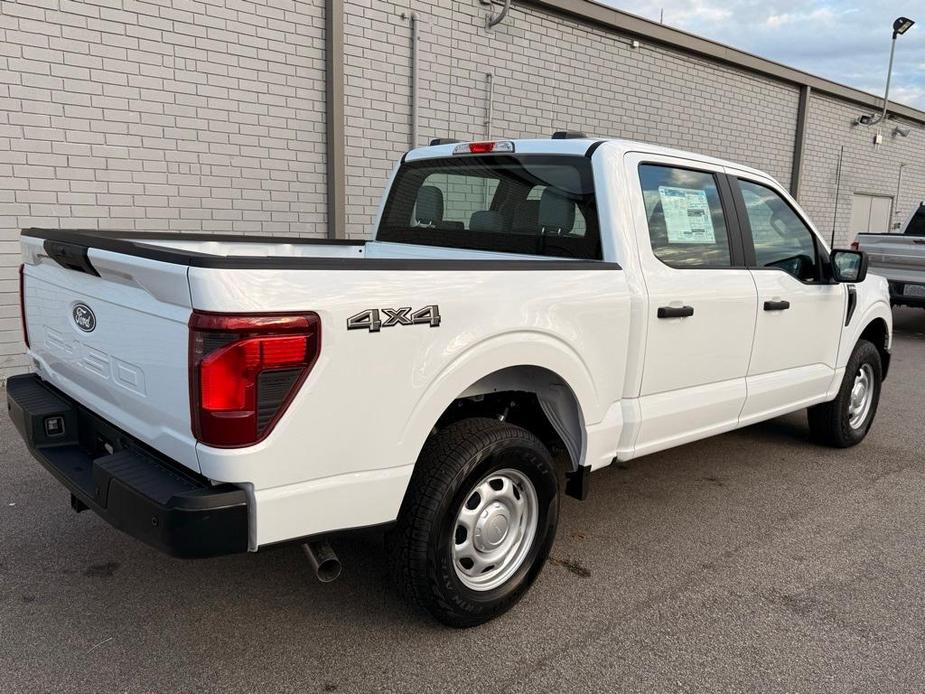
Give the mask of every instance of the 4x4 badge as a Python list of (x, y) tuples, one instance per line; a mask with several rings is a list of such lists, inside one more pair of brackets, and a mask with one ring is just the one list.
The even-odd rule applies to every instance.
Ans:
[[(411, 307), (391, 308), (382, 308), (380, 313), (380, 309), (370, 309), (362, 311), (348, 318), (347, 325), (347, 330), (364, 329), (373, 332), (378, 332), (383, 328), (392, 327), (398, 325), (428, 324), (432, 327), (439, 327), (441, 319), (438, 305), (430, 305), (413, 312)], [(381, 319), (381, 314), (385, 314), (385, 319)]]

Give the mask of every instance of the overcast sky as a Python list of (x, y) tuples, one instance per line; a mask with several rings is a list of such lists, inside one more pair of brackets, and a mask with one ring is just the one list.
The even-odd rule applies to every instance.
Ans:
[(826, 78), (882, 96), (885, 84), (893, 19), (903, 14), (919, 22), (898, 40), (890, 99), (925, 110), (925, 3), (921, 0), (832, 0), (820, 2), (801, 0), (597, 0), (604, 4), (657, 21), (663, 8), (666, 24)]

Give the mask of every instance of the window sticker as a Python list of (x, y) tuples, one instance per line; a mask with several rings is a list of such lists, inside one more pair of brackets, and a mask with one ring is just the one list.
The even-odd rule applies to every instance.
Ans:
[(705, 190), (663, 186), (659, 186), (658, 190), (662, 205), (670, 244), (715, 244), (716, 240), (708, 198)]

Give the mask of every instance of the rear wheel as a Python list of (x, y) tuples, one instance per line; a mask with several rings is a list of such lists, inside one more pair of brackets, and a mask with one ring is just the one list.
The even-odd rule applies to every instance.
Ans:
[(811, 433), (815, 440), (826, 445), (843, 448), (858, 444), (864, 439), (874, 419), (878, 407), (882, 377), (882, 366), (879, 352), (873, 344), (866, 340), (859, 340), (848, 363), (841, 387), (837, 396), (833, 401), (809, 408), (808, 416)]
[(395, 527), (387, 536), (387, 549), (392, 575), (403, 594), (443, 623), (456, 627), (468, 627), (483, 623), (507, 611), (523, 596), (543, 567), (555, 536), (558, 514), (558, 477), (547, 448), (531, 433), (517, 426), (482, 418), (456, 422), (430, 437), (422, 452)]

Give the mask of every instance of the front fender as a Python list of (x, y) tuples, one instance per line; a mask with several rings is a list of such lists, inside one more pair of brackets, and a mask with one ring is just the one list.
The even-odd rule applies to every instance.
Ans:
[(890, 350), (892, 346), (892, 311), (889, 301), (888, 289), (884, 279), (882, 285), (878, 282), (876, 287), (867, 288), (863, 286), (868, 282), (858, 285), (858, 306), (848, 326), (844, 328), (837, 361), (837, 368), (845, 368), (853, 350), (865, 329), (876, 320), (881, 319), (887, 324), (887, 338), (886, 349)]

